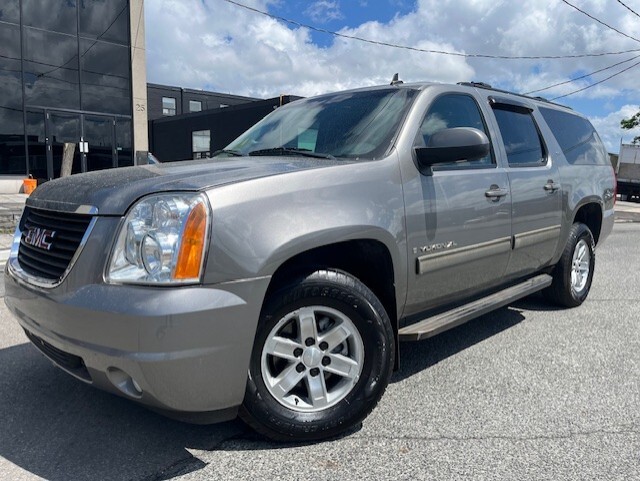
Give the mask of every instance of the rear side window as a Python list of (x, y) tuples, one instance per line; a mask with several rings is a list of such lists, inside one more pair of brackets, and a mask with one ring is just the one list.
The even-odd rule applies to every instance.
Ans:
[(510, 166), (538, 166), (546, 164), (546, 157), (545, 152), (538, 129), (532, 116), (530, 111), (506, 109), (495, 107), (493, 110), (495, 115), (506, 151), (508, 162)]
[(573, 114), (548, 108), (539, 108), (544, 119), (550, 128), (565, 157), (570, 164), (583, 165), (606, 165), (608, 161), (607, 153), (598, 135), (588, 120)]

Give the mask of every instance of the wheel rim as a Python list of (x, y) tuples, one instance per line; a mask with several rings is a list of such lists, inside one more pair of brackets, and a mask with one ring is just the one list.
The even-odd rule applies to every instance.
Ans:
[(353, 389), (361, 375), (364, 359), (364, 348), (361, 336), (351, 319), (335, 309), (322, 306), (311, 306), (298, 309), (284, 316), (274, 327), (269, 334), (262, 349), (261, 360), (261, 374), (267, 389), (274, 399), (287, 408), (300, 412), (318, 412), (335, 405), (347, 396)]
[(586, 287), (588, 281), (591, 265), (591, 257), (589, 248), (585, 240), (581, 239), (576, 245), (573, 253), (571, 275), (571, 288), (577, 293), (581, 293)]

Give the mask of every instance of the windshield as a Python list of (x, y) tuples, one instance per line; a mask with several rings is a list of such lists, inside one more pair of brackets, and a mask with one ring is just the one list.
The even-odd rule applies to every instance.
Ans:
[(416, 94), (416, 90), (404, 88), (390, 88), (366, 91), (338, 93), (294, 102), (277, 109), (226, 147), (217, 156), (255, 155), (301, 155), (330, 158), (375, 159), (383, 157), (388, 151), (398, 129)]

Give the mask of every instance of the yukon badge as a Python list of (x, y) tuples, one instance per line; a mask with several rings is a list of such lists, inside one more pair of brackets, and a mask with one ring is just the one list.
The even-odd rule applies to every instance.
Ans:
[(24, 239), (25, 243), (32, 246), (49, 251), (52, 246), (52, 241), (57, 231), (35, 227), (33, 227), (28, 230)]
[(426, 254), (443, 250), (451, 249), (457, 247), (457, 243), (454, 241), (448, 241), (444, 242), (428, 245), (418, 247), (414, 247), (413, 250), (414, 254)]

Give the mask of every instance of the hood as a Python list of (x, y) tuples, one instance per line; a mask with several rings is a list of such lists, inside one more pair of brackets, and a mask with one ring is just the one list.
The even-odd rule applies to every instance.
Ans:
[(99, 215), (122, 216), (131, 204), (144, 195), (158, 192), (179, 191), (199, 191), (218, 186), (268, 176), (309, 169), (321, 168), (344, 163), (346, 161), (290, 157), (245, 157), (239, 158), (191, 161), (121, 168), (75, 175), (50, 181), (40, 185), (27, 200), (27, 206), (70, 212), (88, 213), (98, 211)]

